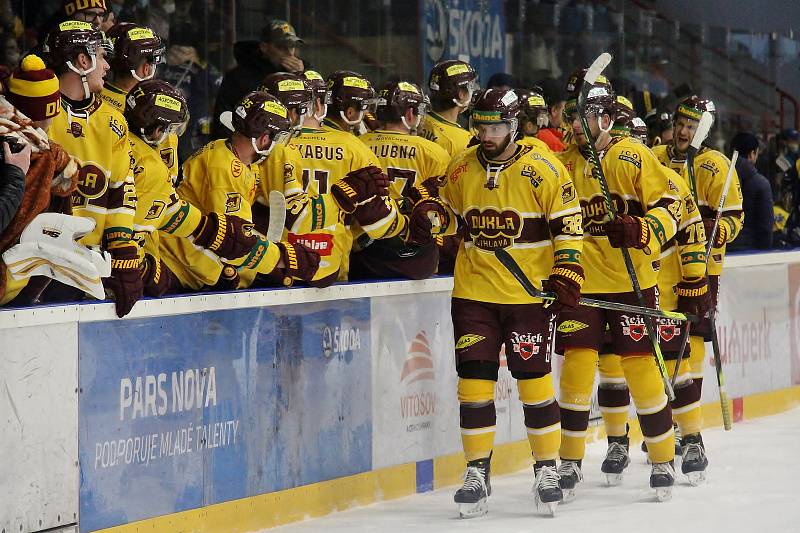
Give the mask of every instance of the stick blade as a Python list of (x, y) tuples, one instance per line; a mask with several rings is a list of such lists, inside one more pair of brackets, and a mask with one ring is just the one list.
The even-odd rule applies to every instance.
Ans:
[(598, 56), (588, 69), (584, 77), (584, 81), (593, 85), (601, 74), (610, 63), (612, 59), (611, 53), (605, 52)]
[(266, 239), (272, 242), (277, 242), (282, 239), (286, 215), (286, 201), (284, 195), (280, 191), (274, 190), (269, 193), (269, 218)]
[(705, 110), (701, 117), (693, 138), (690, 144), (695, 150), (699, 150), (709, 133), (714, 121), (713, 115)]

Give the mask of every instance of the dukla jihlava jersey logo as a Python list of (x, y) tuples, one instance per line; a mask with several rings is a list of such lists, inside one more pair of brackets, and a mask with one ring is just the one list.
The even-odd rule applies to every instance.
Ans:
[(500, 211), (496, 208), (490, 207), (484, 209), (472, 208), (465, 213), (465, 219), (467, 223), (469, 233), (474, 245), (483, 250), (491, 251), (512, 246), (515, 239), (521, 235), (523, 223), (522, 218), (518, 212), (508, 209)]

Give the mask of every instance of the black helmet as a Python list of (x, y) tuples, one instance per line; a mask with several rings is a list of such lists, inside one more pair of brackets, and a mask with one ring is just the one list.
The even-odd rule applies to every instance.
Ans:
[[(477, 81), (477, 73), (469, 63), (457, 60), (448, 60), (437, 63), (432, 69), (429, 76), (429, 88), (434, 106), (438, 109), (449, 108), (455, 106), (466, 107), (471, 103), (473, 93), (478, 90)], [(463, 100), (458, 99), (461, 88), (467, 90), (469, 96)]]
[[(181, 92), (165, 81), (154, 79), (149, 79), (138, 83), (127, 95), (124, 115), (132, 131), (149, 144), (156, 146), (162, 143), (170, 133), (181, 135), (188, 121), (189, 114), (185, 98)], [(150, 135), (160, 126), (162, 129), (161, 139), (151, 139)]]
[[(376, 116), (379, 121), (386, 122), (392, 122), (403, 121), (406, 127), (413, 130), (417, 127), (419, 121), (426, 111), (426, 107), (425, 98), (418, 86), (413, 83), (405, 81), (389, 82), (382, 88), (378, 95)], [(417, 124), (413, 125), (405, 124), (405, 114), (408, 109), (412, 109), (418, 117)]]

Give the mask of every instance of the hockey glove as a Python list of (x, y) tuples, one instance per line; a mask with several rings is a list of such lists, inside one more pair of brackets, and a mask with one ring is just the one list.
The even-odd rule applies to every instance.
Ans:
[(678, 311), (702, 317), (711, 309), (713, 305), (706, 277), (683, 280), (674, 287), (675, 292), (678, 297)]
[(643, 218), (620, 214), (612, 220), (606, 223), (604, 227), (610, 246), (617, 248), (628, 248), (643, 249), (647, 247), (651, 238), (651, 231), (649, 226)]
[(104, 285), (112, 295), (115, 302), (117, 316), (121, 318), (128, 314), (134, 305), (143, 296), (143, 282), (137, 245), (126, 245), (109, 250), (112, 257), (111, 266), (111, 277), (103, 279)]
[(331, 193), (342, 211), (349, 214), (354, 212), (357, 206), (366, 202), (376, 196), (388, 197), (390, 181), (380, 168), (373, 166), (368, 166), (348, 173), (343, 179), (332, 185)]
[(142, 263), (143, 292), (145, 296), (153, 297), (161, 297), (172, 287), (174, 279), (174, 275), (163, 261), (154, 257), (146, 253)]
[(210, 287), (210, 290), (220, 292), (233, 291), (237, 289), (240, 281), (240, 277), (237, 269), (230, 265), (224, 265), (219, 277), (216, 283)]
[[(714, 240), (713, 245), (714, 248), (719, 248), (725, 245), (728, 241), (728, 234), (727, 225), (720, 220)], [(714, 224), (714, 219), (703, 218), (703, 222), (705, 229), (707, 239), (710, 239)]]
[(580, 299), (580, 291), (584, 280), (583, 269), (579, 264), (558, 264), (554, 266), (548, 279), (542, 281), (542, 287), (544, 291), (553, 292), (557, 298), (550, 303), (545, 302), (545, 306), (552, 313), (557, 314), (563, 310), (577, 307)]
[(195, 244), (211, 251), (220, 257), (226, 259), (235, 259), (246, 255), (256, 244), (257, 238), (253, 233), (253, 223), (236, 216), (212, 212), (204, 217), (193, 234), (195, 238)]
[[(426, 244), (433, 240), (433, 233), (441, 233), (442, 229), (449, 226), (449, 216), (447, 210), (440, 200), (433, 198), (429, 198), (416, 204), (409, 218), (409, 241), (412, 243), (422, 245)], [(433, 226), (437, 226), (436, 230)]]
[(407, 195), (413, 206), (423, 200), (439, 197), (439, 189), (446, 176), (435, 176), (427, 179), (419, 185), (411, 188)]
[(319, 267), (320, 259), (320, 255), (304, 245), (299, 243), (292, 244), (288, 242), (283, 241), (275, 244), (279, 247), (281, 260), (279, 270), (283, 276), (283, 283), (286, 287), (292, 285), (295, 278), (307, 282), (312, 280)]

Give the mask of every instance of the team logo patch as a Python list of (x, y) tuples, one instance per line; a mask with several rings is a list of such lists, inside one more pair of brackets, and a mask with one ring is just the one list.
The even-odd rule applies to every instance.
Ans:
[(541, 344), (543, 340), (543, 336), (540, 334), (533, 334), (529, 333), (521, 334), (513, 331), (511, 340), (513, 351), (519, 355), (524, 360), (528, 360), (539, 353)]
[(108, 180), (104, 171), (98, 167), (92, 164), (85, 164), (80, 170), (78, 179), (77, 192), (86, 199), (93, 199), (98, 198), (104, 195), (108, 188)]
[(573, 333), (588, 328), (588, 324), (583, 323), (575, 320), (568, 320), (558, 325), (557, 332), (566, 334)]
[(531, 184), (534, 188), (538, 188), (542, 181), (542, 179), (537, 173), (533, 166), (528, 164), (523, 164), (521, 172), (520, 171), (521, 176), (525, 177), (529, 179)]
[(638, 342), (647, 334), (645, 324), (642, 317), (634, 317), (622, 316), (622, 331), (623, 335), (630, 337), (633, 341)]
[(658, 324), (658, 330), (659, 336), (663, 341), (668, 342), (674, 338), (680, 335), (680, 328), (674, 324)]
[(146, 219), (150, 220), (159, 218), (163, 212), (166, 206), (165, 202), (158, 200), (154, 200), (145, 218)]
[(237, 193), (227, 193), (226, 205), (225, 210), (226, 213), (234, 213), (238, 212), (241, 206), (242, 199), (241, 194)]
[(243, 171), (244, 166), (242, 162), (238, 159), (234, 159), (231, 163), (231, 172), (233, 177), (237, 178), (241, 176)]
[(456, 343), (455, 350), (462, 350), (470, 347), (485, 339), (486, 337), (480, 335), (474, 334), (465, 334), (460, 337)]
[(167, 167), (172, 168), (175, 162), (174, 149), (172, 148), (166, 148), (161, 150), (160, 151), (160, 156), (162, 160)]
[(289, 163), (285, 163), (283, 169), (283, 175), (284, 183), (289, 183), (293, 178), (295, 167)]
[(467, 223), (468, 230), (475, 246), (484, 250), (490, 251), (511, 246), (516, 238), (521, 234), (523, 223), (519, 213), (509, 209), (501, 211), (491, 207), (485, 209), (471, 208), (465, 214), (464, 218)]
[(566, 183), (561, 186), (562, 191), (561, 193), (562, 203), (564, 204), (568, 203), (572, 201), (576, 198), (576, 192), (573, 183)]
[(70, 129), (69, 127), (68, 132), (76, 138), (83, 136), (82, 128), (83, 130), (83, 128), (81, 124), (77, 122), (74, 122), (70, 123)]

